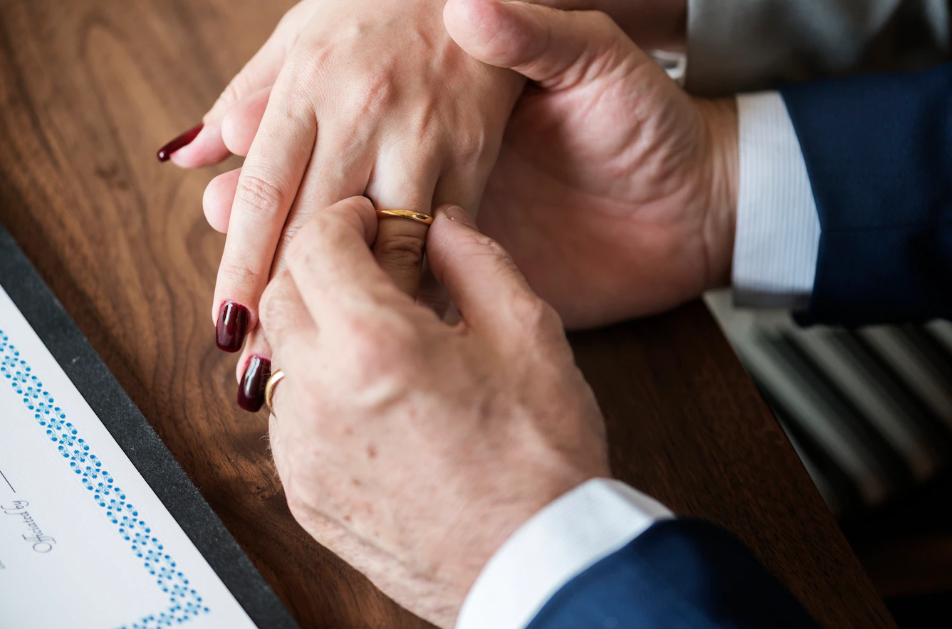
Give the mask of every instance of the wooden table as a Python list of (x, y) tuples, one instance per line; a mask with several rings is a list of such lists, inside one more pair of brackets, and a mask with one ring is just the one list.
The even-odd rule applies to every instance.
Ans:
[[(261, 572), (304, 627), (420, 627), (424, 624), (393, 604), (356, 573), (308, 538), (292, 519), (268, 456), (265, 414), (251, 416), (235, 406), (234, 356), (216, 351), (208, 312), (223, 238), (205, 225), (201, 207), (202, 190), (214, 172), (185, 172), (156, 162), (154, 151), (166, 140), (196, 123), (230, 77), (259, 46), (290, 2), (257, 0), (0, 0), (0, 218)], [(892, 627), (892, 622), (792, 449), (703, 305), (697, 302), (664, 316), (572, 337), (579, 362), (593, 385), (608, 419), (614, 468), (620, 477), (667, 503), (678, 512), (711, 519), (739, 535), (827, 628)]]

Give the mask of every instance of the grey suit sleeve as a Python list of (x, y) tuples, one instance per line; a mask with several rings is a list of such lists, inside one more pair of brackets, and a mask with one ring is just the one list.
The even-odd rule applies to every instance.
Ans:
[(834, 75), (860, 70), (909, 69), (938, 62), (949, 56), (949, 0), (688, 0), (687, 89), (695, 94), (712, 96), (770, 88), (780, 83)]

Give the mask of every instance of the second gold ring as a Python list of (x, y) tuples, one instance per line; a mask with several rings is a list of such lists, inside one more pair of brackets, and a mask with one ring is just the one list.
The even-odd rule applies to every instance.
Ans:
[(273, 371), (266, 384), (265, 391), (264, 400), (269, 412), (273, 415), (274, 413), (272, 401), (275, 387), (285, 376), (284, 372), (278, 368), (277, 370)]

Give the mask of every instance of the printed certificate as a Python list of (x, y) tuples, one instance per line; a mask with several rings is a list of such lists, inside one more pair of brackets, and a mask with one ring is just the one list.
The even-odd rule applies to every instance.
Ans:
[[(163, 627), (244, 629), (297, 626), (147, 423), (0, 226), (0, 626), (4, 629), (150, 629)], [(22, 313), (13, 300), (26, 306)]]

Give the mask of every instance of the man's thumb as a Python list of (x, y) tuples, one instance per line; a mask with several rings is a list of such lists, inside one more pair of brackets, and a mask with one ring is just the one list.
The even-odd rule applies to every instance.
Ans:
[(479, 232), (475, 222), (468, 213), (457, 206), (448, 205), (440, 207), (427, 235), (427, 254), (430, 266), (436, 280), (446, 289), (451, 301), (468, 325), (481, 332), (506, 336), (508, 330), (521, 334), (521, 328), (513, 321), (526, 311), (525, 304), (536, 304), (541, 302), (531, 290), (510, 256), (499, 244)]
[(492, 0), (449, 0), (444, 8), (444, 22), (450, 36), (469, 55), (492, 66), (511, 69), (548, 88), (572, 85), (612, 71), (620, 64), (644, 61), (648, 58), (606, 14), (595, 11), (565, 11), (523, 2)]

